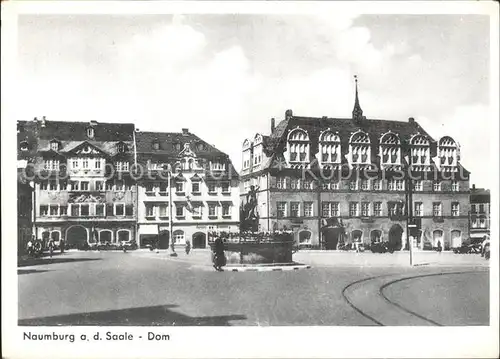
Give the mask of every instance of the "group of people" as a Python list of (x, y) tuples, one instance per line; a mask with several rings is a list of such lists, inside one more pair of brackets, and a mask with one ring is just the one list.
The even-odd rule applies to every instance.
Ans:
[(37, 238), (33, 235), (31, 239), (27, 241), (26, 250), (28, 254), (29, 255), (33, 257), (38, 257), (42, 255), (44, 250), (44, 248), (48, 248), (49, 252), (49, 256), (52, 257), (54, 249), (55, 249), (55, 243), (54, 239), (50, 238), (49, 238), (47, 243), (45, 245), (44, 241), (38, 238)]

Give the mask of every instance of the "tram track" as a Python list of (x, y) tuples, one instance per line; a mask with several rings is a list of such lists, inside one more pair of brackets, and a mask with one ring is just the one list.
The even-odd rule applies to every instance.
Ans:
[[(370, 294), (375, 295), (376, 296), (369, 301), (372, 302), (382, 299), (390, 307), (386, 308), (387, 310), (395, 309), (403, 312), (407, 315), (417, 318), (421, 321), (433, 326), (443, 326), (443, 325), (433, 320), (419, 314), (388, 298), (384, 291), (388, 287), (396, 283), (414, 279), (437, 276), (451, 275), (455, 275), (471, 273), (486, 272), (484, 271), (473, 270), (466, 271), (444, 272), (423, 274), (400, 278), (389, 281), (378, 286), (377, 290)], [(387, 277), (391, 277), (395, 276), (391, 274), (389, 275), (384, 275), (374, 276), (355, 281), (345, 286), (342, 290), (342, 296), (349, 306), (365, 318), (369, 320), (377, 326), (387, 326), (381, 318), (377, 318), (365, 308), (355, 302), (354, 298), (350, 298), (349, 293), (355, 287), (361, 284), (380, 280)]]

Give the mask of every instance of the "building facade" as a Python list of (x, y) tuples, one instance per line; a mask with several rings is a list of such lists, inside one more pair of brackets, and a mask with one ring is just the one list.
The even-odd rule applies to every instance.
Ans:
[[(460, 165), (460, 149), (456, 141), (448, 136), (435, 140), (412, 118), (405, 122), (368, 119), (363, 116), (356, 85), (355, 103), (352, 118), (319, 118), (296, 116), (288, 109), (284, 118), (277, 126), (272, 118), (270, 135), (258, 134), (244, 141), (242, 151), (243, 168), (240, 174), (241, 204), (245, 203), (249, 191), (257, 191), (259, 226), (262, 231), (292, 229), (300, 246), (327, 249), (338, 249), (339, 243), (360, 240), (368, 244), (380, 241), (388, 241), (398, 249), (405, 249), (410, 241), (414, 247), (424, 249), (441, 246), (445, 251), (459, 246), (468, 236), (469, 190), (469, 173)], [(408, 232), (410, 240), (406, 240)]]
[(168, 248), (171, 243), (182, 246), (189, 242), (193, 248), (208, 248), (208, 233), (220, 231), (237, 232), (239, 227), (239, 209), (238, 176), (228, 156), (192, 133), (187, 129), (183, 129), (181, 133), (139, 132), (136, 133), (138, 163), (144, 174), (138, 181), (138, 235), (140, 246), (145, 246), (158, 240), (158, 248)]
[(33, 138), (33, 142), (21, 141), (19, 149), (20, 154), (36, 147), (33, 163), (30, 169), (34, 184), (33, 218), (34, 234), (45, 241), (51, 238), (57, 243), (62, 240), (68, 247), (80, 247), (100, 241), (113, 243), (135, 240), (136, 226), (136, 185), (131, 176), (130, 168), (134, 162), (135, 146), (135, 132), (133, 124), (120, 124), (89, 122), (63, 122), (49, 121), (44, 118), (27, 122), (19, 122), (18, 126)]
[(490, 235), (490, 191), (486, 189), (481, 188), (477, 188), (473, 185), (471, 189), (470, 196), (470, 203), (471, 207), (470, 214), (470, 239), (482, 240), (485, 236)]

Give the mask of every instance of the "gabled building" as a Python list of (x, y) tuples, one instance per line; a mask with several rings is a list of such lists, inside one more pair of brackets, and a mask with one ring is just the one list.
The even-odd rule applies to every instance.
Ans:
[(69, 248), (98, 242), (114, 242), (135, 240), (136, 226), (136, 185), (130, 171), (135, 161), (135, 129), (133, 124), (127, 124), (87, 122), (65, 122), (49, 121), (44, 118), (27, 122), (19, 122), (18, 125), (27, 136), (26, 140), (21, 141), (19, 150), (21, 154), (26, 150), (33, 151), (33, 161), (30, 169), (34, 183), (33, 219), (34, 235), (45, 240), (52, 238), (57, 242), (63, 240)]
[(177, 245), (184, 245), (189, 241), (193, 248), (206, 248), (208, 243), (208, 233), (214, 231), (236, 232), (239, 227), (239, 207), (238, 176), (228, 156), (186, 129), (179, 133), (145, 132), (136, 132), (138, 166), (143, 174), (138, 180), (138, 227), (139, 245), (143, 247), (158, 240), (159, 248), (166, 249), (173, 242)]
[(468, 234), (469, 188), (469, 174), (460, 163), (460, 148), (457, 142), (449, 136), (436, 140), (412, 118), (405, 122), (371, 119), (364, 117), (359, 101), (356, 81), (355, 103), (351, 118), (307, 117), (294, 115), (292, 110), (287, 110), (283, 120), (276, 125), (272, 118), (270, 135), (257, 134), (243, 142), (242, 153), (243, 168), (240, 174), (240, 192), (243, 205), (250, 190), (256, 190), (260, 230), (267, 231), (293, 229), (300, 246), (327, 249), (337, 249), (340, 242), (361, 240), (367, 244), (380, 241), (389, 241), (396, 249), (405, 248), (408, 231), (414, 247), (423, 248), (437, 247), (439, 243), (445, 250), (460, 246)]
[(485, 236), (490, 235), (490, 191), (483, 188), (477, 188), (473, 185), (470, 192), (470, 203), (471, 207), (470, 214), (470, 235), (471, 239), (482, 240)]

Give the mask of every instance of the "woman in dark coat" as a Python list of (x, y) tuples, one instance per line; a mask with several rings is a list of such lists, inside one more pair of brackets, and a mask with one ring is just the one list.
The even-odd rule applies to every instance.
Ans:
[(217, 237), (214, 244), (214, 268), (218, 271), (222, 271), (222, 267), (226, 265), (226, 261), (224, 251), (224, 244), (223, 240), (219, 237)]

